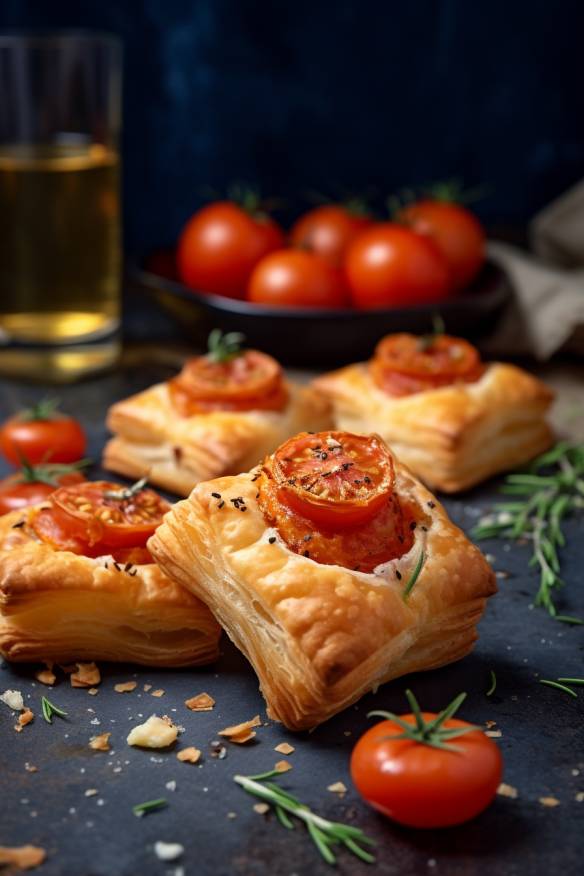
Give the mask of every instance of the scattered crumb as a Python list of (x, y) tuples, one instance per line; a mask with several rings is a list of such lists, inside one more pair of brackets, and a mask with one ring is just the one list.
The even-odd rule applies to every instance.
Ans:
[(577, 792), (575, 796), (576, 803), (577, 802), (584, 802), (584, 792)]
[(218, 759), (224, 759), (227, 755), (227, 748), (221, 744), (219, 740), (214, 740), (210, 743), (211, 753), (211, 757)]
[(89, 744), (89, 747), (97, 751), (109, 751), (110, 749), (109, 741), (108, 741), (111, 734), (110, 732), (106, 732), (101, 734), (91, 737)]
[(93, 661), (88, 663), (76, 663), (77, 670), (70, 675), (71, 687), (80, 687), (87, 688), (99, 685), (101, 681), (101, 677), (99, 669)]
[(87, 690), (87, 691), (89, 695), (95, 696), (98, 692), (98, 688), (94, 687), (92, 687)]
[(90, 797), (95, 796), (98, 794), (98, 790), (93, 788), (92, 788), (85, 790), (84, 795), (86, 797)]
[(341, 781), (338, 781), (328, 786), (327, 785), (327, 790), (333, 793), (337, 793), (340, 797), (344, 797), (347, 791), (345, 784)]
[(7, 689), (4, 693), (0, 695), (0, 701), (4, 702), (8, 707), (14, 711), (22, 711), (24, 708), (24, 703), (21, 691)]
[(132, 692), (137, 686), (137, 681), (127, 681), (129, 682), (119, 683), (114, 685), (114, 690), (119, 693)]
[(32, 869), (42, 864), (46, 857), (46, 853), (43, 848), (29, 845), (18, 847), (10, 847), (0, 846), (0, 865), (13, 865), (19, 869), (23, 870)]
[(226, 817), (229, 819), (233, 819), (237, 817), (237, 813), (235, 812), (228, 812)]
[(25, 763), (24, 767), (27, 772), (33, 773), (38, 771), (38, 767), (29, 763), (30, 762), (25, 762)]
[(177, 784), (175, 780), (170, 780), (172, 781), (168, 781), (165, 785), (165, 788), (173, 792), (176, 791)]
[(38, 670), (35, 674), (35, 678), (38, 682), (50, 686), (55, 684), (56, 678), (56, 674), (52, 671), (53, 665), (52, 663), (45, 663), (45, 669)]
[(275, 751), (284, 755), (288, 755), (292, 754), (295, 750), (293, 746), (286, 742), (278, 744), (274, 749)]
[(252, 728), (262, 725), (258, 714), (252, 719), (237, 725), (230, 726), (218, 732), (218, 735), (228, 738), (231, 742), (239, 744), (246, 743), (256, 736), (255, 732)]
[(167, 862), (176, 860), (184, 853), (184, 847), (178, 843), (169, 843), (161, 841), (157, 841), (154, 845), (154, 850), (156, 855), (159, 860)]
[(151, 690), (152, 688), (152, 684), (144, 684), (143, 687), (144, 692), (147, 692)]
[(171, 720), (162, 718), (153, 715), (144, 723), (136, 726), (132, 729), (127, 738), (127, 742), (129, 745), (147, 748), (165, 748), (174, 743), (178, 735), (178, 730)]
[(544, 797), (539, 797), (539, 803), (546, 807), (552, 808), (560, 805), (560, 801), (556, 798), (551, 796)]
[(152, 692), (151, 696), (159, 698), (162, 697), (165, 693), (164, 689), (157, 689), (153, 691)]
[(18, 724), (22, 727), (26, 726), (34, 720), (34, 714), (31, 709), (27, 708), (22, 711), (18, 718)]
[(346, 730), (342, 732), (345, 737), (349, 737), (352, 735), (352, 731), (348, 730)]
[(495, 727), (497, 723), (496, 721), (492, 720), (488, 720), (484, 722), (487, 729), (491, 729)]
[(510, 785), (505, 783), (501, 783), (496, 791), (498, 795), (514, 799), (518, 798), (518, 792), (516, 788)]
[(201, 751), (193, 746), (191, 746), (186, 748), (179, 751), (176, 756), (178, 760), (182, 762), (186, 762), (196, 764), (200, 760), (201, 756)]
[(275, 763), (274, 769), (281, 773), (286, 772), (292, 769), (292, 765), (286, 760), (282, 760)]
[(208, 693), (201, 693), (185, 701), (185, 705), (191, 710), (196, 711), (209, 711), (213, 709), (215, 705), (215, 701)]
[(491, 738), (501, 738), (503, 734), (501, 730), (485, 730), (485, 735)]
[(260, 802), (253, 805), (253, 810), (257, 813), (262, 815), (267, 813), (270, 808), (268, 804), (264, 802)]

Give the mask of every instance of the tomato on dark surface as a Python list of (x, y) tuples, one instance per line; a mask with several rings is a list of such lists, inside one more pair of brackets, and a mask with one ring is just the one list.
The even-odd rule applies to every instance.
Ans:
[(317, 207), (303, 214), (292, 227), (290, 234), (290, 242), (292, 246), (312, 252), (328, 262), (332, 267), (341, 268), (346, 250), (351, 241), (362, 231), (373, 224), (373, 220), (365, 211), (340, 204), (331, 204)]
[(382, 563), (406, 553), (412, 545), (411, 512), (402, 508), (396, 492), (393, 458), (379, 437), (331, 431), (312, 434), (302, 433), (284, 443), (264, 464), (258, 484), (260, 506), (268, 523), (276, 528), (291, 549), (324, 564), (336, 564), (369, 572)]
[(429, 236), (444, 255), (450, 268), (454, 289), (460, 290), (469, 284), (476, 276), (485, 262), (486, 250), (486, 234), (477, 217), (467, 208), (459, 204), (447, 201), (428, 198), (409, 205), (399, 212), (397, 219), (416, 232)]
[(287, 249), (274, 252), (262, 259), (256, 266), (250, 278), (247, 299), (255, 303), (273, 306), (326, 308), (343, 307), (349, 302), (346, 283), (342, 273), (322, 259), (310, 252), (297, 249)]
[(177, 254), (178, 271), (183, 282), (193, 290), (241, 299), (245, 296), (249, 278), (254, 267), (262, 257), (284, 245), (284, 235), (280, 227), (263, 211), (248, 211), (231, 201), (219, 201), (202, 208), (189, 219), (180, 236)]
[(209, 355), (196, 357), (188, 361), (179, 375), (169, 382), (169, 390), (174, 405), (183, 416), (215, 410), (245, 411), (250, 410), (281, 410), (287, 403), (288, 395), (281, 367), (278, 362), (268, 355), (255, 350), (244, 350), (223, 361), (214, 361)]
[(141, 482), (127, 489), (113, 482), (95, 481), (59, 488), (48, 499), (49, 507), (38, 512), (31, 522), (32, 528), (40, 538), (57, 548), (92, 557), (111, 555), (118, 560), (126, 560), (133, 553), (140, 556), (142, 562), (151, 561), (145, 543), (161, 522), (170, 505), (154, 491), (143, 486)]
[(46, 462), (57, 463), (72, 463), (82, 458), (86, 448), (86, 436), (80, 424), (76, 419), (58, 412), (55, 401), (42, 401), (29, 409), (23, 411), (7, 420), (0, 429), (0, 449), (4, 457), (13, 465), (20, 466), (23, 461), (33, 465)]
[(370, 360), (369, 367), (373, 380), (379, 388), (391, 395), (402, 396), (457, 383), (468, 383), (477, 381), (485, 371), (477, 349), (463, 339), (443, 334), (424, 336), (417, 336), (405, 333), (386, 336), (377, 345), (374, 357)]
[(451, 273), (445, 257), (432, 240), (396, 223), (387, 222), (377, 224), (359, 234), (348, 247), (345, 259), (345, 270), (354, 306), (364, 309), (403, 307), (440, 302), (448, 298), (452, 291)]

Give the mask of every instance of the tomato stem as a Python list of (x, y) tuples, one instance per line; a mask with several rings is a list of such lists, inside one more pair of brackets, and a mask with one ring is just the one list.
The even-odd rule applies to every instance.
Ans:
[(61, 401), (57, 398), (45, 398), (37, 402), (29, 408), (22, 410), (18, 415), (19, 419), (25, 421), (42, 421), (55, 419), (59, 413), (58, 408)]

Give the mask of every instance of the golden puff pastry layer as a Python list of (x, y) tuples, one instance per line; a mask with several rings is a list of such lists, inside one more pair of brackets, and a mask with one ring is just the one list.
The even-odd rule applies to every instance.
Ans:
[(161, 383), (113, 405), (108, 412), (107, 426), (115, 435), (106, 445), (103, 457), (103, 467), (135, 479), (146, 475), (150, 483), (186, 497), (197, 483), (217, 476), (245, 471), (290, 436), (301, 430), (318, 431), (331, 425), (330, 408), (325, 398), (311, 387), (301, 387), (287, 382), (285, 386), (290, 396), (284, 411), (257, 411), (239, 412), (217, 411), (186, 417), (179, 416), (172, 404), (167, 384)]
[[(270, 716), (296, 731), (318, 725), (384, 682), (410, 672), (443, 666), (468, 654), (477, 636), (476, 625), (484, 610), (486, 598), (496, 592), (495, 576), (481, 553), (448, 518), (444, 509), (396, 458), (396, 489), (401, 500), (412, 504), (419, 522), (411, 551), (369, 574), (320, 563), (291, 551), (274, 530), (268, 528), (257, 502), (256, 483), (252, 472), (197, 485), (188, 499), (175, 504), (148, 544), (160, 567), (173, 579), (205, 601), (237, 647), (247, 656), (257, 673)], [(423, 552), (426, 561), (407, 601), (403, 597), (404, 585)], [(241, 502), (230, 502), (242, 498), (247, 510), (241, 513)], [(214, 493), (221, 494), (222, 507)]]
[(553, 432), (544, 417), (553, 400), (553, 392), (539, 380), (516, 366), (500, 363), (489, 364), (480, 380), (470, 383), (461, 383), (399, 397), (392, 397), (378, 388), (371, 377), (366, 363), (358, 363), (321, 376), (313, 384), (331, 400), (336, 428), (367, 434), (373, 432), (380, 434), (400, 459), (430, 487), (449, 493), (464, 490), (498, 473), (521, 465), (545, 450), (553, 443)]
[(195, 666), (217, 659), (220, 628), (204, 604), (170, 579), (154, 564), (136, 565), (125, 571), (123, 564), (114, 564), (111, 557), (89, 558), (53, 548), (36, 540), (26, 523), (37, 509), (12, 512), (0, 518), (0, 654), (12, 662), (50, 661), (67, 664), (76, 660), (97, 660), (134, 663), (162, 667)]

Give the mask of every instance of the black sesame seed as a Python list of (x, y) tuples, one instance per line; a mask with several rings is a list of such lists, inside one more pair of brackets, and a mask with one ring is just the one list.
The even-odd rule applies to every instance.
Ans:
[(416, 521), (411, 521), (410, 524), (410, 530), (415, 530), (417, 525)]
[(20, 528), (24, 526), (25, 521), (23, 520), (21, 520), (12, 525), (11, 529), (12, 528)]
[(239, 510), (243, 512), (247, 511), (247, 507), (244, 505), (239, 508)]
[(224, 502), (223, 500), (219, 502), (217, 507), (220, 508), (222, 508), (225, 504), (225, 500)]
[(213, 492), (211, 493), (212, 497), (219, 499), (221, 498), (221, 494), (217, 492)]
[(276, 541), (276, 537), (272, 537), (274, 536), (270, 537), (269, 538), (268, 540), (270, 544), (274, 544)]
[(309, 551), (307, 550), (306, 549), (303, 553), (304, 557), (309, 557), (310, 555)]
[(422, 525), (421, 528), (424, 532), (427, 532), (428, 531), (428, 527), (424, 525)]
[(396, 570), (396, 576), (398, 580), (400, 580), (402, 579), (402, 575), (400, 571), (398, 570)]
[(435, 508), (435, 502), (431, 501), (428, 501), (427, 503), (428, 507), (432, 509)]

